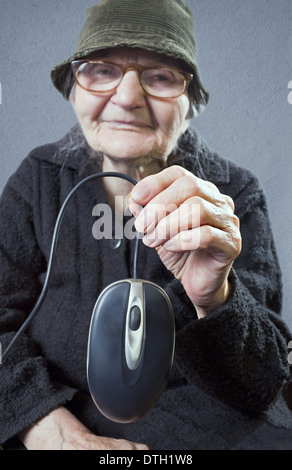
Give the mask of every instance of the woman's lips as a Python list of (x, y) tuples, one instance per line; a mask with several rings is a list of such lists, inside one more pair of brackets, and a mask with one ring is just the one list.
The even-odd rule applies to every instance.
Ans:
[(152, 126), (148, 124), (141, 121), (134, 121), (112, 120), (107, 120), (109, 121), (104, 121), (102, 122), (112, 127), (119, 129), (124, 129), (143, 128), (152, 128)]

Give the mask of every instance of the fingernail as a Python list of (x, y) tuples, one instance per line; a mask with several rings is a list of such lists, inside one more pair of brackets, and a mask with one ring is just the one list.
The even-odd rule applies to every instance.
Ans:
[(144, 209), (137, 217), (135, 223), (135, 227), (140, 233), (151, 232), (155, 227), (155, 220), (149, 218), (149, 213)]
[(134, 214), (135, 218), (136, 216), (137, 218), (141, 211), (141, 205), (138, 204), (134, 202), (128, 202), (127, 207), (133, 216)]
[(149, 186), (145, 184), (140, 184), (142, 185), (138, 185), (132, 190), (131, 195), (132, 199), (136, 202), (140, 202), (141, 203), (146, 200), (149, 196), (150, 194), (150, 190)]

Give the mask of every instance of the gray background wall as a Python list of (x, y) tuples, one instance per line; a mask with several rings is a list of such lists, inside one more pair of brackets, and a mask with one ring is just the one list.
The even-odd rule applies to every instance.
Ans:
[[(211, 147), (222, 155), (251, 170), (259, 177), (268, 199), (272, 224), (283, 272), (284, 288), (284, 318), (292, 329), (292, 281), (291, 266), (292, 256), (291, 215), (292, 187), (291, 183), (292, 163), (292, 104), (288, 103), (288, 84), (292, 79), (292, 36), (292, 0), (189, 0), (189, 4), (195, 14), (195, 27), (198, 45), (198, 59), (202, 77), (211, 94), (211, 101), (204, 114), (192, 122)], [(31, 149), (38, 145), (59, 139), (76, 121), (70, 106), (51, 85), (49, 71), (52, 66), (72, 53), (88, 7), (94, 4), (96, 0), (0, 0), (0, 80), (2, 91), (0, 110), (0, 163), (0, 192), (11, 174)]]

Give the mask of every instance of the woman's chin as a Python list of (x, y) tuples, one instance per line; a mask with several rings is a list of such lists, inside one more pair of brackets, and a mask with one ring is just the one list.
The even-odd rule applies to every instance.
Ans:
[(133, 137), (135, 138), (130, 138), (125, 139), (125, 138), (110, 139), (102, 145), (102, 142), (99, 142), (99, 150), (104, 154), (117, 160), (125, 160), (125, 161), (138, 159), (138, 158), (146, 156), (155, 154), (155, 147), (154, 142), (149, 141), (149, 139)]

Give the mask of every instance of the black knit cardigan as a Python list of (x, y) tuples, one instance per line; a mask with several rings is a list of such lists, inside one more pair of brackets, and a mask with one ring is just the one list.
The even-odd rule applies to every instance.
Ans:
[[(124, 425), (111, 423), (98, 412), (89, 396), (86, 375), (86, 356), (89, 325), (94, 304), (101, 290), (113, 281), (132, 276), (134, 242), (124, 238), (120, 246), (114, 250), (110, 239), (96, 240), (91, 233), (95, 218), (91, 212), (95, 205), (106, 201), (101, 180), (89, 183), (70, 201), (62, 226), (53, 277), (46, 301), (29, 329), (0, 370), (0, 442), (5, 442), (58, 406), (67, 406), (92, 432), (144, 442), (154, 449), (190, 449), (262, 447), (269, 414), (288, 379), (290, 374), (286, 347), (292, 336), (281, 318), (281, 276), (270, 225), (266, 201), (258, 180), (249, 172), (211, 152), (195, 131), (189, 129), (180, 140), (168, 163), (183, 166), (199, 177), (215, 183), (220, 191), (232, 197), (240, 220), (243, 243), (242, 252), (235, 262), (229, 277), (233, 292), (227, 303), (203, 319), (199, 319), (181, 284), (162, 264), (155, 250), (141, 246), (138, 275), (163, 286), (172, 301), (176, 323), (176, 345), (174, 367), (167, 388), (154, 408), (146, 417), (134, 424)], [(0, 210), (0, 317), (1, 345), (4, 349), (33, 307), (40, 293), (46, 271), (54, 225), (62, 203), (70, 191), (81, 179), (101, 169), (101, 158), (92, 156), (77, 124), (61, 141), (40, 147), (31, 152), (8, 182), (1, 197)], [(281, 414), (277, 412), (273, 419), (275, 423)], [(280, 428), (286, 425), (281, 417)], [(272, 443), (278, 442), (273, 433)]]

